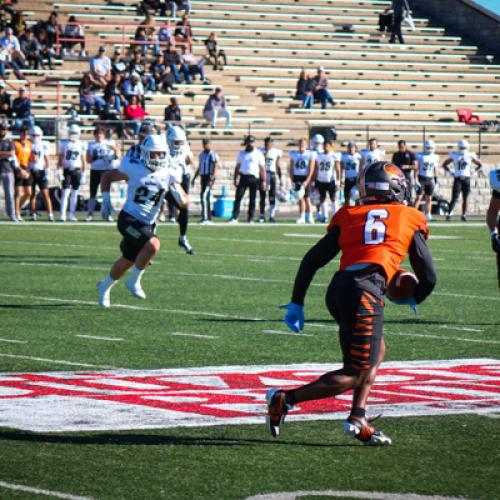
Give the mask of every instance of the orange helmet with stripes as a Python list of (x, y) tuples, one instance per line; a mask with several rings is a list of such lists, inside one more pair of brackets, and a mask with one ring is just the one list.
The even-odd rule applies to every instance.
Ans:
[(408, 189), (408, 184), (405, 176), (402, 170), (397, 166), (389, 162), (382, 161), (373, 163), (362, 170), (358, 175), (357, 182), (361, 204), (373, 201), (382, 202), (396, 202), (403, 203)]

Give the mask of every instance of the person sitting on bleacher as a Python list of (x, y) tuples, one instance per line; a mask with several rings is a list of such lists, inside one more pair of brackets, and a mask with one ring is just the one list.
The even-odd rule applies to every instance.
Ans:
[(5, 83), (0, 79), (0, 114), (4, 117), (11, 117), (12, 113), (12, 108), (11, 110), (12, 103), (11, 96), (6, 92), (5, 87)]
[(150, 71), (155, 81), (156, 88), (158, 91), (167, 92), (167, 93), (171, 91), (174, 83), (175, 83), (175, 79), (170, 67), (166, 65), (164, 60), (164, 56), (160, 54), (156, 58), (154, 62), (150, 66)]
[(144, 87), (137, 73), (131, 73), (129, 77), (124, 81), (123, 86), (123, 93), (126, 100), (130, 102), (132, 96), (136, 96), (141, 104), (143, 104), (145, 100), (144, 95)]
[(19, 129), (26, 125), (33, 127), (35, 122), (31, 111), (31, 105), (32, 107), (31, 99), (27, 97), (26, 93), (26, 89), (23, 87), (19, 87), (19, 95), (14, 100), (12, 106), (12, 112), (15, 117), (15, 127)]
[(124, 119), (129, 121), (134, 131), (134, 137), (137, 137), (141, 126), (142, 120), (147, 116), (146, 112), (140, 104), (136, 95), (131, 96), (129, 104), (124, 108)]
[(157, 42), (159, 46), (160, 51), (162, 50), (166, 50), (171, 41), (173, 34), (172, 29), (167, 25), (163, 25), (165, 26), (161, 26), (158, 32)]
[(35, 36), (36, 36), (40, 45), (40, 51), (43, 61), (46, 61), (48, 65), (51, 70), (53, 69), (53, 57), (55, 52), (47, 43), (47, 34), (44, 30), (37, 33), (35, 31)]
[(106, 102), (97, 92), (99, 88), (92, 80), (88, 72), (83, 74), (79, 87), (80, 105), (80, 113), (90, 115), (94, 110), (98, 115), (104, 106), (105, 106)]
[(109, 58), (105, 54), (106, 49), (105, 46), (100, 46), (97, 55), (91, 57), (90, 62), (90, 77), (92, 82), (101, 88), (104, 88), (111, 79), (111, 62)]
[(295, 99), (302, 101), (303, 105), (302, 107), (308, 109), (312, 109), (314, 105), (314, 86), (313, 82), (309, 76), (303, 68), (300, 74), (297, 82)]
[[(224, 50), (218, 48), (218, 43), (216, 38), (216, 34), (212, 32), (209, 36), (204, 42), (206, 47), (208, 56), (208, 60), (212, 63), (214, 71), (220, 68), (222, 70), (225, 65), (227, 65), (227, 59)], [(220, 63), (222, 59), (222, 64)]]
[(84, 31), (82, 26), (78, 24), (75, 16), (70, 16), (69, 20), (64, 29), (63, 38), (73, 39), (70, 41), (63, 41), (62, 44), (61, 55), (63, 56), (68, 54), (68, 50), (70, 55), (74, 55), (73, 48), (76, 44), (80, 44), (80, 57), (86, 57), (85, 46), (85, 38)]
[(204, 118), (210, 123), (212, 128), (215, 128), (216, 124), (217, 117), (226, 117), (226, 128), (231, 128), (231, 114), (227, 108), (225, 95), (224, 97), (221, 87), (216, 87), (214, 94), (210, 95), (204, 106), (203, 113)]
[(166, 15), (166, 6), (169, 5), (172, 18), (176, 17), (176, 11), (179, 10), (184, 10), (185, 14), (189, 14), (190, 10), (190, 1), (188, 0), (165, 0), (165, 10), (163, 14), (161, 15)]
[(197, 61), (195, 57), (189, 50), (187, 46), (184, 46), (182, 50), (183, 50), (181, 57), (182, 64), (181, 68), (186, 79), (186, 83), (191, 84), (191, 76), (195, 79), (196, 75), (199, 75), (201, 80), (204, 84), (208, 84), (207, 80), (204, 73), (203, 67), (206, 61), (204, 57)]
[(23, 67), (26, 59), (24, 55), (21, 50), (20, 44), (18, 39), (13, 33), (12, 27), (5, 30), (5, 36), (0, 39), (0, 43), (6, 52), (11, 63), (15, 63), (17, 67)]
[(27, 25), (24, 19), (24, 14), (22, 10), (14, 11), (10, 25), (13, 30), (14, 35), (19, 38), (25, 33), (27, 29)]
[(129, 64), (129, 70), (130, 74), (135, 73), (139, 76), (147, 92), (150, 93), (155, 91), (155, 80), (152, 75), (146, 73), (146, 67), (144, 59), (144, 55), (139, 51), (135, 51), (133, 57)]
[(152, 50), (154, 55), (158, 55), (160, 51), (158, 43), (152, 43), (157, 41), (154, 17), (151, 13), (147, 13), (144, 20), (140, 24), (137, 29), (136, 32), (141, 28), (145, 29), (144, 30), (145, 39), (147, 42), (151, 42), (151, 45), (144, 45), (141, 47), (143, 55), (145, 54), (149, 46)]
[(164, 113), (164, 117), (167, 128), (170, 126), (179, 125), (182, 120), (181, 109), (176, 98), (172, 96), (170, 100), (170, 105), (166, 107)]
[(25, 56), (29, 67), (37, 70), (41, 67), (44, 67), (42, 58), (41, 53), (41, 46), (39, 42), (34, 35), (33, 30), (29, 30), (21, 37), (20, 44), (21, 50)]
[(114, 53), (110, 59), (111, 65), (111, 69), (112, 75), (119, 73), (122, 77), (125, 75), (128, 65), (126, 60), (121, 57), (122, 52), (120, 47), (115, 47)]
[(314, 98), (320, 101), (322, 109), (326, 109), (327, 102), (334, 106), (336, 104), (328, 89), (328, 81), (323, 67), (321, 65), (317, 70), (317, 74), (312, 80), (314, 88)]
[(46, 42), (49, 48), (53, 49), (56, 43), (57, 39), (57, 33), (62, 33), (62, 27), (58, 23), (58, 16), (57, 12), (53, 11), (50, 15), (48, 19), (39, 29), (45, 31), (47, 38)]
[(122, 138), (124, 134), (122, 119), (121, 108), (118, 107), (117, 102), (117, 97), (115, 94), (111, 94), (106, 101), (106, 103), (101, 112), (99, 116), (100, 120), (104, 121), (107, 128), (114, 130), (117, 134), (119, 138)]
[(192, 27), (189, 21), (189, 17), (186, 13), (182, 16), (182, 20), (176, 23), (176, 27), (174, 33), (176, 40), (181, 43), (186, 42), (192, 39), (194, 35), (193, 34)]
[(121, 107), (127, 104), (127, 101), (123, 93), (122, 84), (123, 84), (122, 77), (120, 73), (113, 73), (112, 79), (106, 86), (104, 90), (104, 99), (109, 102), (111, 96), (115, 96), (114, 106), (116, 106), (119, 113), (121, 111)]
[(169, 66), (174, 76), (176, 84), (181, 82), (181, 78), (180, 74), (179, 69), (181, 62), (180, 56), (172, 44), (167, 47), (167, 49), (164, 53), (164, 60), (166, 65)]

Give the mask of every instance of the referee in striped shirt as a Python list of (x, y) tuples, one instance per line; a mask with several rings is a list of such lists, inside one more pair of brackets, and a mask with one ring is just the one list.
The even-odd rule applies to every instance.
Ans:
[(201, 189), (200, 193), (201, 207), (201, 223), (207, 224), (211, 222), (210, 191), (214, 184), (217, 171), (220, 165), (220, 161), (218, 156), (211, 148), (211, 140), (207, 138), (202, 140), (203, 150), (199, 157), (198, 168), (192, 180), (192, 187), (194, 185), (196, 178), (199, 175), (201, 179)]

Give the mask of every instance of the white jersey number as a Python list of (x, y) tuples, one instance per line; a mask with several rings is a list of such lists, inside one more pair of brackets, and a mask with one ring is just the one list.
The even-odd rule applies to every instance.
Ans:
[(389, 215), (387, 210), (383, 209), (375, 209), (371, 210), (367, 213), (367, 217), (364, 229), (364, 240), (365, 244), (372, 245), (382, 244), (385, 240), (386, 230), (386, 226), (382, 219), (387, 219)]

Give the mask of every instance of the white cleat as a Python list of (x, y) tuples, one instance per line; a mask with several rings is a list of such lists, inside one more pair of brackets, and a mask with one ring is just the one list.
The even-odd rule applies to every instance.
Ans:
[(359, 440), (366, 445), (382, 446), (383, 445), (391, 445), (393, 441), (389, 437), (373, 427), (370, 422), (376, 420), (380, 415), (379, 416), (367, 419), (361, 419), (350, 416), (347, 420), (343, 422), (343, 427), (344, 433), (353, 437)]
[(69, 219), (70, 222), (78, 222), (78, 218), (73, 214), (70, 214)]
[(59, 222), (66, 222), (66, 216), (64, 215), (60, 215), (59, 220)]
[(52, 214), (48, 214), (48, 221), (50, 222), (54, 222), (55, 218), (54, 220), (54, 215)]
[(131, 281), (130, 278), (125, 282), (126, 286), (134, 297), (141, 300), (145, 300), (146, 299), (146, 295), (144, 291), (140, 285), (136, 283)]
[(89, 222), (93, 221), (93, 217), (92, 215), (88, 215), (86, 218), (86, 221)]
[(315, 224), (315, 220), (311, 217), (310, 219), (306, 221), (308, 224)]
[(105, 287), (104, 282), (105, 281), (99, 281), (97, 284), (97, 289), (99, 293), (99, 299), (98, 303), (100, 307), (109, 308), (110, 306), (110, 288)]
[(296, 224), (305, 224), (305, 219), (301, 218), (300, 218), (296, 220)]

